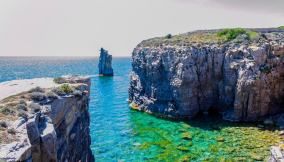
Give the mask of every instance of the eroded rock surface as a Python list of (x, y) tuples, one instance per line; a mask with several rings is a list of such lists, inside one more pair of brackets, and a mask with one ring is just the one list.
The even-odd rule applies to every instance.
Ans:
[[(167, 40), (163, 40), (156, 38), (142, 42), (134, 49), (132, 57), (132, 70), (130, 87), (129, 92), (129, 100), (133, 108), (151, 113), (174, 118), (191, 118), (196, 116), (200, 112), (207, 112), (211, 110), (216, 110), (223, 114), (224, 119), (235, 121), (255, 121), (279, 112), (283, 112), (284, 108), (284, 35), (283, 30), (258, 29), (259, 38), (250, 41), (245, 35), (240, 35), (236, 39), (225, 42), (212, 42), (208, 41), (216, 31), (200, 31), (193, 33), (189, 33), (185, 39), (191, 40), (184, 43), (180, 41), (181, 37), (174, 37)], [(198, 33), (202, 41), (193, 41), (196, 39)], [(200, 36), (200, 32), (206, 36)]]
[(99, 75), (104, 76), (113, 76), (112, 59), (112, 55), (109, 54), (105, 49), (101, 48), (100, 53), (98, 68), (99, 68)]
[[(56, 161), (75, 161), (90, 162), (95, 160), (90, 148), (91, 141), (89, 128), (90, 120), (88, 110), (90, 86), (90, 79), (81, 77), (68, 77), (59, 79), (64, 80), (64, 84), (59, 84), (53, 89), (47, 89), (35, 88), (29, 92), (25, 92), (19, 95), (8, 98), (1, 102), (2, 104), (14, 102), (20, 98), (22, 106), (25, 102), (26, 109), (17, 111), (12, 109), (9, 115), (8, 113), (6, 119), (2, 117), (1, 119), (8, 123), (7, 129), (9, 128), (15, 130), (13, 133), (15, 137), (13, 141), (9, 140), (0, 143), (0, 160), (11, 161), (33, 161), (37, 162)], [(8, 119), (10, 115), (16, 116), (16, 113), (19, 117), (10, 121)], [(38, 97), (42, 95), (45, 97)]]

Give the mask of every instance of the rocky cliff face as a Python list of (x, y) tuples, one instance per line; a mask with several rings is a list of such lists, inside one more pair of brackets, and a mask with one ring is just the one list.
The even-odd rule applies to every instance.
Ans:
[(99, 75), (104, 76), (113, 76), (112, 61), (112, 55), (108, 54), (108, 51), (107, 51), (102, 48), (101, 48), (99, 60), (99, 66), (98, 64), (99, 71)]
[[(218, 34), (221, 31), (199, 31), (176, 36), (169, 38), (156, 38), (144, 41), (134, 49), (132, 57), (132, 69), (131, 80), (129, 92), (129, 98), (132, 108), (164, 116), (176, 118), (191, 118), (202, 112), (206, 113), (211, 110), (217, 111), (223, 114), (224, 119), (235, 121), (254, 121), (279, 112), (283, 112), (284, 106), (284, 31), (275, 29), (254, 29), (247, 34), (241, 33), (236, 37), (230, 40), (222, 41)], [(255, 35), (252, 39), (249, 35)]]
[[(26, 105), (26, 109), (22, 111), (20, 117), (14, 121), (10, 122), (6, 120), (9, 124), (7, 124), (10, 129), (14, 129), (14, 140), (0, 145), (0, 159), (8, 161), (33, 161), (37, 162), (46, 161), (80, 161), (85, 162), (94, 161), (94, 158), (90, 149), (91, 139), (90, 140), (89, 127), (90, 119), (88, 111), (90, 83), (90, 79), (88, 78), (70, 77), (72, 78), (62, 78), (56, 81), (65, 84), (58, 84), (57, 88), (49, 89), (44, 89), (36, 88), (28, 92), (12, 97), (12, 99), (7, 99), (2, 102), (2, 104), (20, 99), (23, 106)], [(15, 114), (20, 113), (15, 110)]]

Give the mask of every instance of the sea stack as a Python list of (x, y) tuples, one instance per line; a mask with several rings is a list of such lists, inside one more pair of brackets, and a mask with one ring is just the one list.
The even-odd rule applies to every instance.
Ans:
[(102, 76), (113, 76), (112, 59), (112, 55), (109, 54), (108, 51), (102, 48), (100, 50), (100, 55), (98, 67), (99, 69), (99, 75)]

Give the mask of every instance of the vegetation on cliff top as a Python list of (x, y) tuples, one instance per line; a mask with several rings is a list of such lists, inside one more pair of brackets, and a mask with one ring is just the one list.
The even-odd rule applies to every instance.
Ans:
[(142, 41), (139, 45), (140, 46), (154, 46), (171, 45), (186, 46), (190, 44), (197, 43), (205, 43), (209, 44), (214, 43), (222, 43), (236, 39), (238, 36), (243, 35), (249, 40), (255, 40), (259, 38), (261, 36), (259, 32), (252, 30), (241, 28), (233, 28), (231, 29), (227, 29), (203, 31), (197, 31), (184, 34), (177, 35), (173, 35), (169, 34), (163, 37), (158, 37), (147, 40)]
[(207, 32), (193, 32), (195, 33), (190, 33), (177, 35), (173, 35), (169, 34), (164, 37), (158, 37), (147, 40), (142, 41), (140, 45), (141, 46), (152, 46), (171, 45), (179, 45), (184, 46), (188, 45), (192, 43), (213, 43), (224, 42), (225, 40), (224, 38), (220, 37), (217, 36), (217, 33)]
[(256, 38), (260, 37), (260, 34), (258, 32), (254, 31), (241, 28), (235, 28), (231, 29), (224, 29), (218, 32), (217, 31), (217, 36), (219, 37), (223, 37), (226, 41), (230, 41), (237, 38), (238, 36), (242, 35), (246, 35), (249, 39), (250, 40), (256, 39)]
[[(26, 92), (21, 93), (4, 99), (0, 101), (0, 144), (6, 143), (10, 143), (17, 140), (16, 132), (11, 128), (11, 122), (17, 121), (18, 117), (22, 117), (25, 120), (27, 120), (29, 114), (33, 114), (41, 110), (41, 105), (48, 103), (56, 99), (60, 96), (68, 95), (72, 95), (76, 97), (80, 97), (84, 93), (80, 90), (82, 88), (80, 84), (70, 84), (64, 83), (57, 87), (52, 88), (48, 89), (44, 89), (40, 87), (33, 88)], [(66, 82), (62, 78), (60, 81)]]

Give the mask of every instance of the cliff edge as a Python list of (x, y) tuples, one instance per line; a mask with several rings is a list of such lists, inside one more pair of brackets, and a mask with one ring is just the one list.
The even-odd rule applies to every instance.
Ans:
[[(95, 160), (90, 148), (91, 140), (89, 132), (90, 117), (88, 112), (90, 85), (90, 78), (84, 77), (69, 76), (55, 79), (47, 78), (42, 78), (27, 80), (21, 80), (2, 83), (0, 89), (15, 86), (18, 91), (20, 86), (24, 91), (8, 97), (0, 101), (0, 160), (9, 161), (33, 161), (37, 162), (46, 161), (79, 161), (90, 162)], [(28, 87), (34, 87), (27, 91), (26, 90)], [(37, 87), (45, 83), (43, 87)]]
[(132, 71), (129, 92), (129, 96), (130, 106), (135, 109), (163, 116), (174, 118), (193, 118), (199, 113), (203, 113), (218, 112), (222, 114), (224, 119), (232, 121), (254, 121), (261, 120), (267, 117), (284, 111), (284, 30), (275, 28), (263, 29), (228, 29), (197, 31), (174, 36), (170, 35), (163, 37), (150, 39), (142, 42), (134, 49), (132, 56)]

